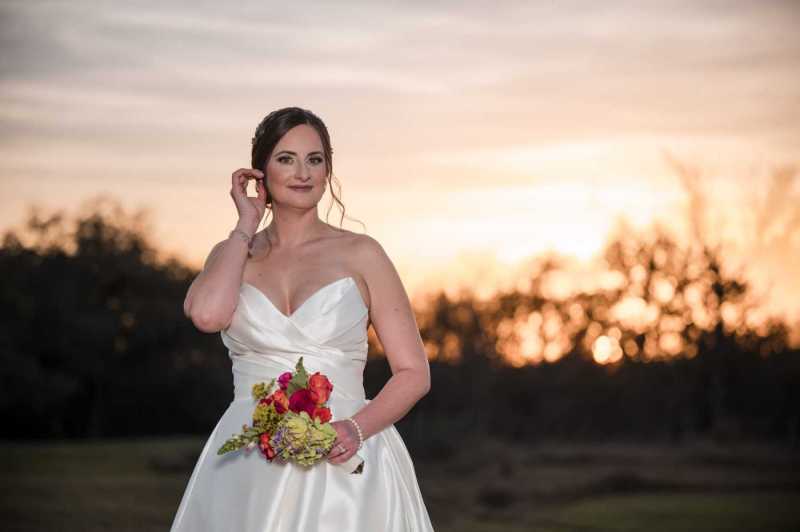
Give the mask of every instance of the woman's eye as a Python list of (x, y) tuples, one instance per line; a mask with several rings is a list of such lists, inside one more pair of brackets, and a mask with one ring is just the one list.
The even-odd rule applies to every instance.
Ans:
[(317, 164), (321, 164), (323, 161), (324, 160), (320, 157), (313, 157), (312, 159), (311, 157), (311, 162), (316, 165)]
[(291, 157), (287, 156), (284, 155), (277, 158), (278, 161), (282, 163), (283, 163), (286, 161), (290, 161), (291, 159)]

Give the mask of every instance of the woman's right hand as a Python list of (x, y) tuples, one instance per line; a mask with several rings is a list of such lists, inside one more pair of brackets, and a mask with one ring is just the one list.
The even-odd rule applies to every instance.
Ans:
[[(232, 187), (230, 192), (231, 196), (235, 203), (239, 216), (240, 222), (250, 227), (255, 231), (260, 223), (266, 211), (266, 186), (263, 172), (259, 170), (251, 168), (241, 168), (232, 173)], [(256, 187), (257, 197), (251, 197), (247, 195), (247, 186), (250, 179), (256, 179)]]

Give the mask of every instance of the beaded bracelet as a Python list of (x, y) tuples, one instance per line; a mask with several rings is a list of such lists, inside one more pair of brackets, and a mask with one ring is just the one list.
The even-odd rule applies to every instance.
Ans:
[(360, 426), (359, 425), (351, 416), (350, 418), (346, 418), (346, 420), (351, 422), (355, 427), (358, 433), (359, 437), (359, 442), (358, 451), (362, 448), (364, 440), (363, 437), (363, 433)]

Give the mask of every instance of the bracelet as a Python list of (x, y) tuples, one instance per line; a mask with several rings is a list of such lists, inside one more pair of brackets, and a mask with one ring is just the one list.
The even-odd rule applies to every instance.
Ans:
[(237, 234), (244, 239), (244, 240), (248, 245), (248, 249), (252, 248), (253, 240), (252, 242), (253, 237), (248, 235), (242, 229), (236, 228), (230, 232), (229, 237), (230, 238), (235, 234)]
[(346, 418), (346, 420), (351, 422), (355, 427), (358, 433), (359, 437), (359, 442), (358, 451), (362, 448), (364, 440), (363, 435), (361, 428), (357, 422), (351, 417), (350, 418)]

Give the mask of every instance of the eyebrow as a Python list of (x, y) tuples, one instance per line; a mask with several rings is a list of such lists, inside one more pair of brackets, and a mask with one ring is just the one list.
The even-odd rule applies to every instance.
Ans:
[[(283, 150), (274, 155), (276, 156), (285, 153), (290, 155), (297, 156), (297, 153), (292, 151), (287, 150)], [(310, 152), (309, 155), (322, 155), (324, 154), (320, 151), (313, 151), (315, 152)]]

